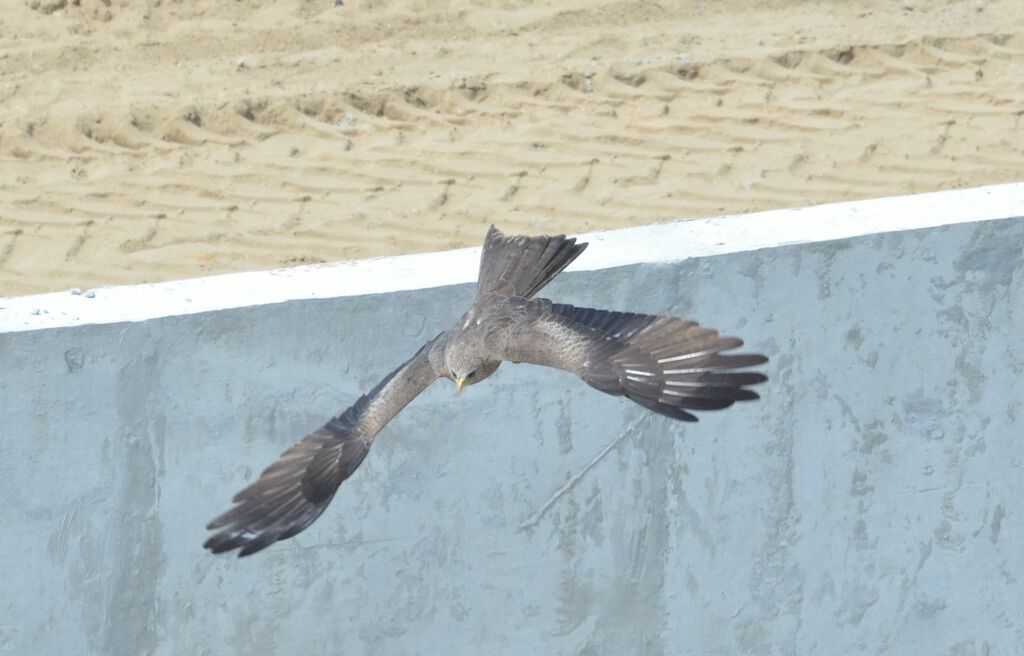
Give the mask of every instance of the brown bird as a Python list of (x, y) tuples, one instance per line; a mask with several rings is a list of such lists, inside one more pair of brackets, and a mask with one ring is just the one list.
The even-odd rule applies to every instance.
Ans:
[(683, 421), (698, 420), (690, 411), (723, 409), (738, 401), (758, 399), (758, 395), (746, 387), (768, 380), (762, 373), (736, 370), (766, 363), (767, 357), (757, 354), (722, 354), (742, 345), (743, 341), (681, 318), (581, 308), (532, 297), (583, 252), (587, 245), (565, 236), (507, 236), (492, 226), (484, 242), (474, 303), (452, 328), (438, 335), (341, 414), (291, 447), (253, 483), (234, 496), (235, 506), (209, 523), (208, 529), (216, 531), (203, 545), (215, 554), (236, 549), (244, 557), (301, 532), (321, 515), (340, 486), (364, 460), (376, 435), (403, 408), (435, 380), (447, 377), (461, 390), (492, 375), (503, 361), (530, 363), (568, 370), (602, 392), (627, 398), (659, 414)]

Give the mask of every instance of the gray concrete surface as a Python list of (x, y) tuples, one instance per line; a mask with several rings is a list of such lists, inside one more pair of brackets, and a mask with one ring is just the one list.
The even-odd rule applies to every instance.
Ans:
[(764, 655), (812, 654), (975, 655), (1024, 654), (1024, 532), (1021, 528), (1024, 341), (1024, 220), (1002, 220), (571, 274), (553, 284), (548, 296), (578, 304), (692, 316), (740, 337), (772, 357), (762, 402), (705, 415), (698, 425), (673, 423), (596, 392), (560, 372), (513, 365), (457, 398), (451, 385), (438, 382), (393, 422), (321, 519), (303, 535), (249, 559), (212, 557), (201, 549), (205, 522), (287, 445), (346, 405), (457, 315), (472, 294), (469, 286), (277, 304), (145, 321), (0, 334), (0, 653), (23, 655), (381, 654)]

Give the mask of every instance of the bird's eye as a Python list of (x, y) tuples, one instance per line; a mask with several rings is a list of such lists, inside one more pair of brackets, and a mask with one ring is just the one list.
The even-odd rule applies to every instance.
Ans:
[(472, 379), (475, 377), (476, 373), (475, 369), (474, 371), (469, 372), (466, 377), (468, 379)]

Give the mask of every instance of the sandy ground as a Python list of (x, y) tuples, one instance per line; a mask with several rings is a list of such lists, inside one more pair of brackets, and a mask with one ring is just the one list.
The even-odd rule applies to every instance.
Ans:
[(477, 244), (491, 221), (510, 231), (569, 232), (1024, 179), (1024, 4), (1020, 0), (788, 1), (721, 0), (704, 2), (351, 0), (336, 8), (333, 1), (9, 0), (0, 14), (0, 296), (158, 280)]

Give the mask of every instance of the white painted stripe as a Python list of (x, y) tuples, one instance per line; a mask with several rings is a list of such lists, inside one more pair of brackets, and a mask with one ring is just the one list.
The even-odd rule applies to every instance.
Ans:
[[(311, 265), (271, 271), (231, 274), (155, 284), (99, 288), (83, 294), (65, 292), (0, 299), (0, 333), (89, 324), (124, 322), (304, 299), (345, 297), (475, 282), (480, 247), (445, 252), (408, 255), (322, 265)], [(580, 235), (592, 245), (568, 271), (594, 270), (640, 263), (665, 262), (802, 243), (825, 241), (878, 233), (902, 231), (952, 224), (1024, 217), (1024, 182), (983, 187), (762, 212), (752, 214), (675, 222)]]

